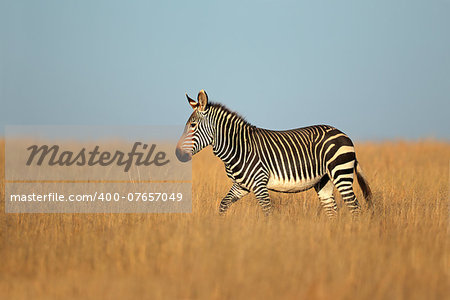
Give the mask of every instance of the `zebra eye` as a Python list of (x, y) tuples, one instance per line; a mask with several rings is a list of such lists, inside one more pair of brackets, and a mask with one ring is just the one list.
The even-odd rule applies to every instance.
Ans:
[(191, 124), (190, 122), (190, 127), (192, 128), (196, 127), (197, 123), (196, 122), (192, 122)]

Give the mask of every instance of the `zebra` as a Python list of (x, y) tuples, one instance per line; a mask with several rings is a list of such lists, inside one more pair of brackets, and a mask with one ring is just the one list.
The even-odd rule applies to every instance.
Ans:
[(328, 125), (316, 125), (302, 128), (280, 131), (269, 130), (253, 126), (237, 113), (231, 111), (221, 104), (209, 102), (206, 91), (200, 90), (196, 101), (185, 94), (193, 112), (187, 122), (182, 135), (177, 144), (175, 152), (179, 161), (184, 162), (189, 161), (194, 155), (207, 146), (212, 145), (213, 153), (222, 160), (225, 165), (226, 173), (233, 183), (228, 193), (220, 202), (219, 214), (223, 215), (231, 205), (252, 191), (255, 195), (263, 211), (267, 216), (271, 211), (271, 203), (268, 190), (279, 192), (292, 193), (304, 191), (314, 187), (323, 209), (328, 217), (333, 218), (337, 217), (337, 206), (333, 193), (334, 186), (339, 191), (345, 204), (354, 215), (358, 215), (361, 209), (353, 189), (354, 171), (369, 208), (372, 207), (372, 192), (356, 158), (354, 146), (350, 138), (340, 130)]

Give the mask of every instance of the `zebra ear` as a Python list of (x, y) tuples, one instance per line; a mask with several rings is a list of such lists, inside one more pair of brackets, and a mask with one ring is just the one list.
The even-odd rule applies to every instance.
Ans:
[(185, 94), (188, 101), (190, 105), (194, 110), (197, 109), (198, 105), (199, 105), (196, 101), (189, 97), (187, 93)]
[(203, 89), (199, 92), (198, 97), (198, 104), (200, 105), (199, 109), (200, 111), (204, 111), (206, 109), (208, 102), (208, 97), (205, 91)]

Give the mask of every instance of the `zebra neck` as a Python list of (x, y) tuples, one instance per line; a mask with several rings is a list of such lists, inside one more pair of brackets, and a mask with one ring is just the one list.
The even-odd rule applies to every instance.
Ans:
[(232, 165), (236, 162), (241, 160), (248, 152), (250, 148), (250, 135), (252, 126), (250, 125), (238, 116), (231, 114), (220, 118), (220, 114), (216, 120), (213, 143), (212, 144), (214, 154), (220, 158), (226, 165)]

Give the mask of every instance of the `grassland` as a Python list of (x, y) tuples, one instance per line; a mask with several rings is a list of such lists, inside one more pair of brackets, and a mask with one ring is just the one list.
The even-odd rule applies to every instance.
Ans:
[[(450, 293), (449, 208), (448, 204), (450, 144), (435, 141), (364, 143), (356, 145), (358, 158), (372, 186), (375, 206), (373, 213), (364, 213), (359, 220), (352, 220), (338, 196), (341, 216), (333, 223), (317, 213), (319, 204), (313, 191), (296, 194), (271, 194), (275, 209), (272, 217), (264, 218), (253, 195), (248, 196), (233, 206), (226, 217), (217, 216), (218, 203), (230, 186), (222, 164), (208, 149), (194, 157), (193, 214), (4, 214), (4, 195), (0, 216), (0, 299), (73, 299), (77, 298), (138, 299), (142, 298), (159, 299), (385, 299), (445, 299)], [(1, 148), (1, 190), (4, 191), (4, 148), (2, 143)]]

